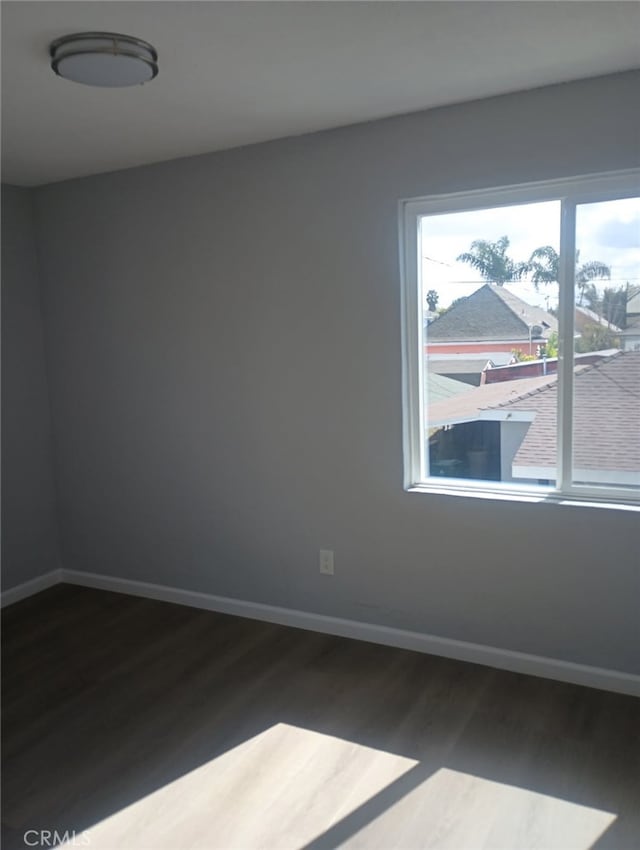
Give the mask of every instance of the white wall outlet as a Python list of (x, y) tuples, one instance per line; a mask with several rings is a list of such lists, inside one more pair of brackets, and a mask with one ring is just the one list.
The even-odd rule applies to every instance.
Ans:
[(333, 550), (324, 550), (320, 550), (320, 556), (319, 565), (321, 574), (330, 575), (334, 575), (334, 554)]

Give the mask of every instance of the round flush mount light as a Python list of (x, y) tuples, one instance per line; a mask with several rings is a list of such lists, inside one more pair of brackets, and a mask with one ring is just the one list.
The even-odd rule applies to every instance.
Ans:
[(103, 87), (120, 87), (142, 84), (155, 78), (158, 73), (157, 52), (152, 45), (138, 38), (120, 34), (104, 32), (88, 32), (69, 35), (53, 41), (50, 46), (51, 66), (54, 72), (63, 78), (88, 85)]

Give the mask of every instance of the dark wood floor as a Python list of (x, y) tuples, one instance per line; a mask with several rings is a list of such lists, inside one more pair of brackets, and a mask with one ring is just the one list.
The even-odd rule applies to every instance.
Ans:
[(548, 848), (587, 850), (637, 850), (640, 846), (640, 700), (399, 650), (116, 594), (62, 585), (5, 609), (3, 619), (3, 848), (24, 848), (26, 829), (82, 833), (91, 848), (172, 848), (264, 848), (433, 848), (454, 850)]

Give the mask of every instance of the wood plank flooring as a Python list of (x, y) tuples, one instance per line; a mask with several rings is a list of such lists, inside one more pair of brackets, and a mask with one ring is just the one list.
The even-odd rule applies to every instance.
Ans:
[(498, 671), (489, 668), (117, 594), (61, 585), (5, 609), (3, 620), (3, 848), (25, 848), (46, 830), (59, 845), (64, 836), (94, 850), (320, 850), (326, 848), (431, 848), (435, 850), (638, 850), (640, 846), (640, 701), (630, 697)]

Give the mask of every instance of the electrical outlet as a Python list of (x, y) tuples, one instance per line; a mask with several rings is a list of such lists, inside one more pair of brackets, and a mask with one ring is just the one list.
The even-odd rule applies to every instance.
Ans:
[(319, 562), (321, 574), (330, 575), (334, 575), (334, 554), (333, 550), (320, 550), (320, 560)]

